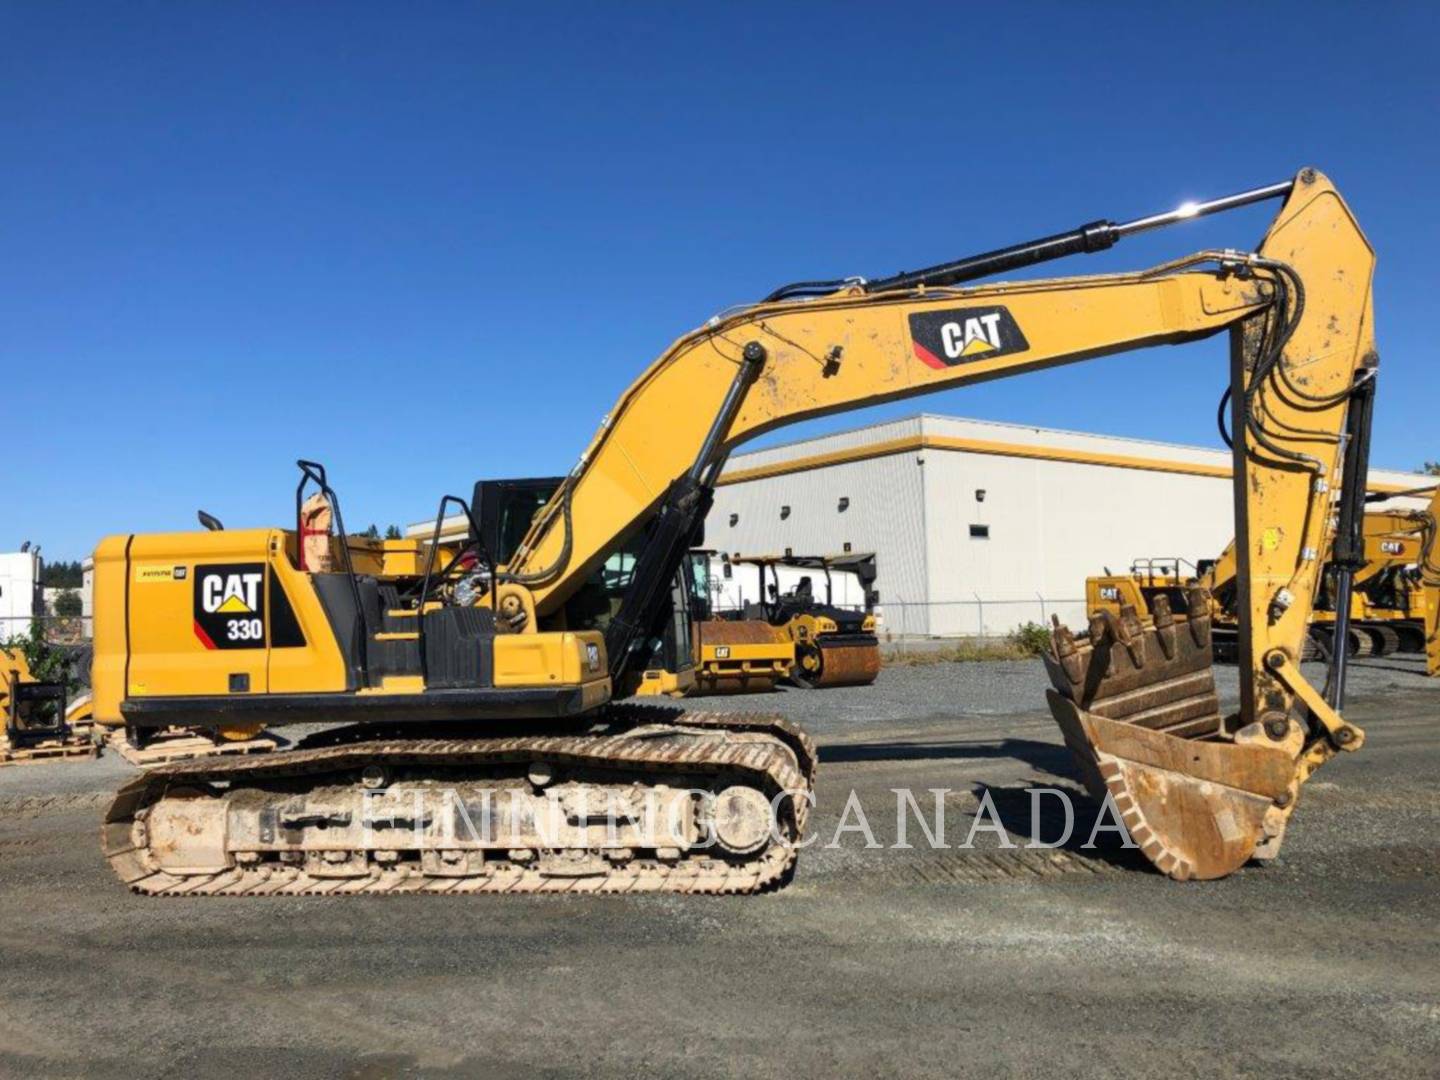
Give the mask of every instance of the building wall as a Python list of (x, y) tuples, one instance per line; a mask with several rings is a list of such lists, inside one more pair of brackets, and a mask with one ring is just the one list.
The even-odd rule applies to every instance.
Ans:
[[(968, 420), (927, 414), (734, 456), (726, 468), (707, 526), (707, 545), (727, 552), (818, 554), (842, 550), (875, 551), (884, 624), (893, 634), (1001, 634), (1026, 621), (1044, 621), (1053, 613), (1072, 626), (1084, 624), (1084, 579), (1108, 567), (1120, 573), (1144, 557), (1215, 558), (1234, 535), (1230, 457), (1227, 451)], [(1372, 469), (1369, 482), (1396, 490), (1426, 483), (1422, 476)], [(866, 457), (878, 444), (907, 445), (906, 440), (924, 447)], [(988, 538), (971, 537), (971, 525), (988, 527)], [(841, 496), (851, 500), (847, 512), (836, 510)], [(1421, 505), (1422, 501), (1401, 499), (1395, 505)], [(792, 507), (788, 519), (778, 516), (783, 505)]]
[[(1119, 572), (1141, 557), (1214, 558), (1233, 535), (1229, 480), (1101, 466), (928, 450), (926, 464), (929, 629), (934, 634), (1001, 634), (1026, 621), (1044, 622), (1053, 613), (1072, 626), (1084, 623), (1084, 579), (1107, 566)], [(989, 530), (985, 538), (971, 536), (972, 524)], [(985, 492), (984, 501), (976, 500), (977, 489)]]
[[(718, 486), (706, 528), (705, 545), (724, 552), (747, 554), (783, 554), (786, 548), (803, 555), (830, 554), (846, 551), (876, 553), (882, 607), (893, 598), (923, 599), (927, 592), (923, 473), (914, 453), (885, 456), (811, 471), (774, 481)], [(928, 633), (923, 609), (915, 608), (914, 618), (920, 620), (905, 628), (912, 633)], [(789, 516), (781, 519), (781, 507), (790, 506)], [(846, 510), (839, 510), (841, 498), (849, 499)]]
[(0, 553), (0, 640), (29, 633), (34, 612), (35, 590), (39, 566), (38, 559), (32, 552)]

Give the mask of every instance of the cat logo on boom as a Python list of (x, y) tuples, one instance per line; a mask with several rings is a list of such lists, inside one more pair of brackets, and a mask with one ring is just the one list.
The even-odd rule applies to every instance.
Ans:
[(990, 359), (1028, 350), (1029, 344), (1010, 312), (1003, 306), (987, 306), (916, 313), (908, 317), (914, 355), (928, 366), (941, 370), (960, 364)]
[(197, 565), (194, 580), (194, 634), (207, 649), (263, 648), (265, 644), (265, 610), (264, 565), (260, 563)]

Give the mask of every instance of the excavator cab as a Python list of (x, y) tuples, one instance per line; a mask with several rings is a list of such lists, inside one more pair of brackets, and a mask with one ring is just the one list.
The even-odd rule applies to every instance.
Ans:
[[(687, 565), (674, 575), (669, 601), (631, 662), (616, 682), (615, 696), (685, 696), (696, 684), (694, 645), (690, 628), (695, 598), (692, 569)], [(472, 504), (479, 510), (471, 534), (500, 566), (509, 562), (527, 532), (563, 482), (563, 476), (515, 479), (483, 480), (475, 484)], [(572, 628), (606, 632), (620, 611), (633, 582), (638, 554), (646, 539), (643, 532), (613, 552), (566, 604), (566, 624)]]

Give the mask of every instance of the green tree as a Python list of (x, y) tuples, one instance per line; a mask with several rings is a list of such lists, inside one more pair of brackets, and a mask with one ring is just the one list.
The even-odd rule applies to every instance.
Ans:
[(72, 589), (66, 588), (55, 597), (53, 605), (54, 614), (63, 617), (76, 617), (82, 615), (83, 607), (80, 595)]
[(1425, 461), (1420, 471), (1427, 475), (1436, 476), (1440, 476), (1440, 462)]
[(43, 587), (60, 588), (80, 588), (83, 583), (83, 569), (79, 560), (70, 561), (58, 560), (45, 562), (41, 574), (41, 583)]
[(400, 528), (394, 524), (389, 524), (383, 537), (387, 540), (398, 540), (403, 538)]
[(21, 652), (24, 656), (33, 678), (40, 682), (63, 682), (72, 693), (79, 685), (72, 674), (68, 658), (64, 652), (51, 646), (45, 638), (38, 620), (33, 622), (28, 634), (14, 636), (0, 641), (0, 649)]
[(1027, 622), (1011, 632), (1008, 639), (1016, 649), (1029, 656), (1040, 656), (1050, 647), (1051, 636), (1049, 628), (1040, 623)]
[(369, 539), (379, 539), (381, 535), (377, 525), (372, 522), (362, 535)]

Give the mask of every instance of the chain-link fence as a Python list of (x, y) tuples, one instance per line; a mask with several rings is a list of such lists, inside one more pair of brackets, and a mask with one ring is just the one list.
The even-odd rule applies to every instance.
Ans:
[(0, 616), (0, 643), (16, 638), (29, 636), (33, 625), (45, 640), (55, 644), (78, 644), (91, 641), (93, 634), (93, 616), (46, 616), (8, 617)]
[[(877, 632), (885, 640), (928, 638), (980, 639), (1005, 637), (1028, 622), (1048, 626), (1052, 616), (1058, 616), (1062, 624), (1082, 628), (1086, 621), (1086, 605), (1083, 598), (1049, 598), (1038, 595), (1029, 599), (987, 599), (978, 596), (965, 600), (907, 602), (901, 598), (889, 599), (876, 606)], [(730, 617), (740, 613), (737, 608), (720, 606), (715, 609), (717, 615)], [(851, 610), (860, 610), (852, 605), (834, 605)]]
[(950, 638), (979, 639), (1005, 637), (1023, 625), (1032, 623), (1049, 626), (1052, 616), (1058, 616), (1063, 625), (1084, 626), (1086, 617), (1084, 598), (1049, 598), (1038, 595), (1030, 599), (989, 599), (977, 596), (967, 600), (909, 602), (900, 598), (888, 599), (877, 608), (880, 636), (892, 638)]

